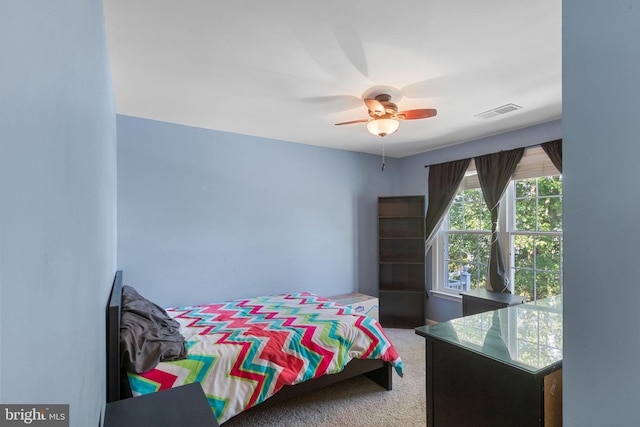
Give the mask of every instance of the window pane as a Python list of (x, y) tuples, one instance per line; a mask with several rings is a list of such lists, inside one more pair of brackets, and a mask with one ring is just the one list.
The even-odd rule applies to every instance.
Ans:
[(520, 236), (514, 236), (515, 286), (515, 291), (531, 301), (559, 294), (561, 289), (562, 240), (561, 236)]
[(486, 288), (486, 283), (487, 269), (486, 264), (481, 264), (477, 263), (470, 266), (469, 270), (470, 276), (470, 289), (482, 289)]
[(460, 259), (460, 238), (457, 234), (449, 233), (449, 239), (448, 237), (447, 247), (446, 258), (451, 259)]
[(549, 297), (560, 294), (561, 290), (559, 274), (558, 273), (542, 272), (538, 272), (536, 275), (536, 299), (548, 298)]
[(449, 229), (454, 230), (490, 230), (491, 228), (489, 212), (484, 203), (482, 192), (478, 189), (471, 189), (469, 190), (462, 190), (458, 192), (453, 202), (449, 212)]
[(478, 249), (478, 241), (479, 235), (473, 234), (466, 234), (462, 236), (462, 249), (464, 256), (467, 261), (474, 261), (477, 259)]
[(481, 189), (477, 188), (473, 189), (465, 190), (464, 193), (466, 197), (467, 203), (476, 205), (484, 202), (484, 200)]
[(536, 191), (535, 180), (526, 179), (524, 180), (520, 180), (515, 182), (516, 196), (517, 198), (534, 197), (536, 196)]
[(528, 301), (534, 301), (534, 272), (531, 270), (516, 270), (515, 275), (514, 283), (514, 287), (515, 293), (519, 295), (524, 297)]
[(514, 264), (516, 268), (527, 268), (534, 269), (534, 248), (535, 240), (533, 236), (516, 235), (514, 238)]
[(486, 283), (486, 265), (488, 261), (490, 238), (490, 233), (448, 233), (449, 238), (447, 263), (448, 277), (445, 285), (447, 288), (459, 290), (467, 290), (474, 289), (478, 287), (485, 287)]
[(536, 246), (535, 267), (537, 270), (552, 271), (556, 272), (560, 271), (561, 261), (561, 240), (559, 236), (538, 236), (536, 239)]
[(547, 177), (517, 181), (515, 185), (516, 191), (516, 230), (525, 231), (561, 231), (562, 227), (562, 201), (561, 197), (562, 183), (560, 176), (554, 177)]
[(468, 271), (469, 267), (466, 262), (450, 262), (449, 265), (448, 281), (446, 287), (450, 289), (454, 289), (462, 291), (467, 291), (471, 289), (470, 282), (471, 275)]
[(478, 251), (476, 257), (478, 262), (486, 264), (488, 263), (491, 247), (491, 234), (483, 234), (478, 236)]
[(484, 203), (482, 205), (482, 209), (480, 213), (481, 215), (481, 228), (482, 230), (491, 231), (492, 227), (491, 226), (491, 214), (490, 212)]
[(525, 199), (516, 199), (516, 230), (525, 231), (536, 231), (536, 198), (527, 198)]
[(453, 289), (463, 290), (461, 286), (460, 281), (461, 263), (455, 262), (450, 261), (448, 265), (449, 265), (448, 280), (447, 287)]
[(466, 230), (481, 230), (481, 211), (483, 207), (477, 200), (471, 200), (471, 197), (468, 202), (465, 206), (464, 217)]
[(562, 201), (560, 197), (546, 197), (538, 200), (538, 226), (539, 231), (562, 231)]
[(553, 177), (544, 177), (538, 178), (538, 193), (540, 197), (548, 196), (553, 195), (557, 196), (562, 194), (562, 182), (560, 176), (555, 176)]
[(477, 283), (475, 284), (477, 288), (482, 289), (486, 288), (486, 284), (488, 272), (488, 259), (486, 263), (478, 266), (478, 276)]
[(463, 210), (462, 197), (456, 196), (454, 201), (450, 208), (449, 213), (449, 228), (455, 230), (460, 230), (464, 229), (463, 214)]

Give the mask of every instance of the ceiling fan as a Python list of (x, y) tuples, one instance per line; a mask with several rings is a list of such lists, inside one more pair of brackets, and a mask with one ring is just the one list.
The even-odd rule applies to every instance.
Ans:
[(398, 111), (397, 105), (391, 101), (391, 96), (388, 94), (380, 94), (372, 98), (365, 98), (364, 102), (367, 107), (370, 118), (337, 123), (335, 125), (343, 125), (359, 123), (367, 123), (368, 130), (373, 134), (382, 137), (394, 133), (399, 128), (399, 120), (411, 120), (428, 118), (437, 115), (437, 109), (415, 109), (402, 111)]

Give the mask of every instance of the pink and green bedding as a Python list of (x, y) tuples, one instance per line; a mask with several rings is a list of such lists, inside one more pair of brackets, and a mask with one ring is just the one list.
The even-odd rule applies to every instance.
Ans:
[(237, 414), (262, 402), (286, 385), (291, 385), (328, 374), (340, 372), (353, 358), (384, 360), (391, 363), (398, 375), (402, 376), (402, 361), (380, 325), (375, 319), (357, 314), (349, 308), (313, 294), (305, 293), (270, 296), (197, 306), (167, 309), (169, 316), (180, 323), (180, 332), (185, 337), (188, 354), (186, 359), (159, 363), (153, 370), (139, 374), (129, 373), (129, 381), (134, 396), (153, 392), (194, 382), (201, 383), (218, 422), (222, 423)]

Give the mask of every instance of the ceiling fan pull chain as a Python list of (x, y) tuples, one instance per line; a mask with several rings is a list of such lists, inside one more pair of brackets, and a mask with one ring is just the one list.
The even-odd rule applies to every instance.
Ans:
[(384, 146), (383, 144), (382, 154), (382, 158), (381, 171), (384, 171), (385, 167), (385, 151)]

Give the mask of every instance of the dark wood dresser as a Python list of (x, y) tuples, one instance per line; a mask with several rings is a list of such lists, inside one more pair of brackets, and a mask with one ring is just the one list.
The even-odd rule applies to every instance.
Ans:
[(462, 296), (462, 302), (463, 316), (466, 316), (515, 305), (524, 303), (525, 301), (524, 297), (508, 293), (503, 293), (487, 291), (486, 289), (476, 289), (460, 293)]
[(562, 420), (562, 297), (554, 297), (537, 303), (522, 304), (451, 320), (447, 322), (416, 328), (416, 333), (426, 338), (426, 366), (427, 426), (432, 427), (467, 426), (482, 427), (561, 427)]

